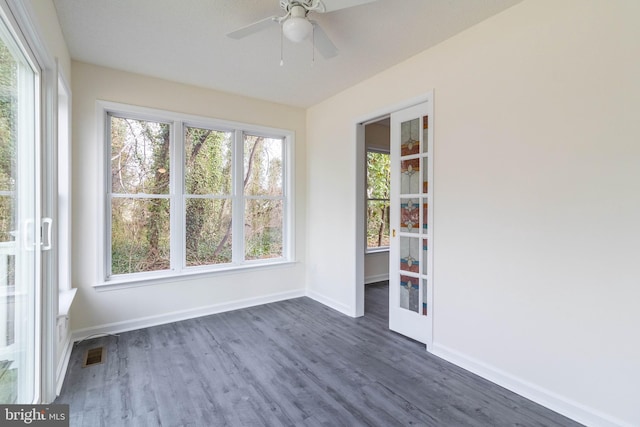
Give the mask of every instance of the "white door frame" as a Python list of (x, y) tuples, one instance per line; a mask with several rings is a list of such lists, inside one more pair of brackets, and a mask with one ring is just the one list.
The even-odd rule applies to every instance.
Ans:
[(366, 187), (365, 189), (366, 159), (365, 136), (365, 124), (374, 122), (383, 117), (388, 116), (393, 113), (433, 99), (433, 91), (429, 91), (414, 98), (409, 99), (387, 106), (364, 115), (355, 120), (353, 125), (354, 133), (356, 163), (355, 168), (356, 190), (356, 204), (355, 227), (356, 269), (352, 292), (354, 302), (352, 306), (354, 313), (354, 317), (360, 317), (364, 315), (364, 296), (365, 285), (364, 270), (365, 248), (365, 233), (366, 225), (365, 214), (366, 210), (365, 203)]

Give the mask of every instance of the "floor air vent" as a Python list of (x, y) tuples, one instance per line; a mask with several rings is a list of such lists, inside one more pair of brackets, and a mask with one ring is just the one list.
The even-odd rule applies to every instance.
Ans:
[(95, 347), (97, 348), (88, 349), (85, 353), (84, 361), (82, 367), (86, 367), (100, 364), (104, 363), (105, 359), (105, 354), (104, 347)]

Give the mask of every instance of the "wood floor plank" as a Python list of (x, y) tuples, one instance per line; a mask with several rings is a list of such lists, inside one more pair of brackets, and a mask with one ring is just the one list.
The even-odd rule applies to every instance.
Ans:
[[(575, 422), (427, 353), (423, 345), (388, 330), (388, 288), (386, 284), (367, 285), (365, 317), (353, 319), (307, 298), (300, 298), (86, 341), (74, 346), (62, 393), (55, 402), (70, 404), (71, 425), (80, 427), (119, 426), (387, 426), (578, 426)], [(107, 357), (105, 364), (82, 368), (82, 357), (86, 349), (106, 345)]]

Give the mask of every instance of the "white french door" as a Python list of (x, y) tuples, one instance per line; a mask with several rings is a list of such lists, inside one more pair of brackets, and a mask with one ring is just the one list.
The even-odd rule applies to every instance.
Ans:
[(432, 338), (433, 310), (433, 238), (432, 215), (433, 209), (433, 103), (431, 94), (426, 102), (391, 114), (391, 183), (390, 222), (391, 232), (389, 260), (389, 325), (390, 329), (423, 343), (430, 349)]

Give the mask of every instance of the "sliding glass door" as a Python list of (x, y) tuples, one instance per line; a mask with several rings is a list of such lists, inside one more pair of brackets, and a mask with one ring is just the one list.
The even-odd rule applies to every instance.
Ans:
[(38, 109), (39, 105), (38, 82), (39, 76), (8, 25), (3, 15), (0, 24), (0, 404), (15, 403), (32, 403), (38, 399), (36, 361), (39, 348), (37, 342), (39, 318), (38, 304), (39, 300), (40, 256), (39, 180)]

